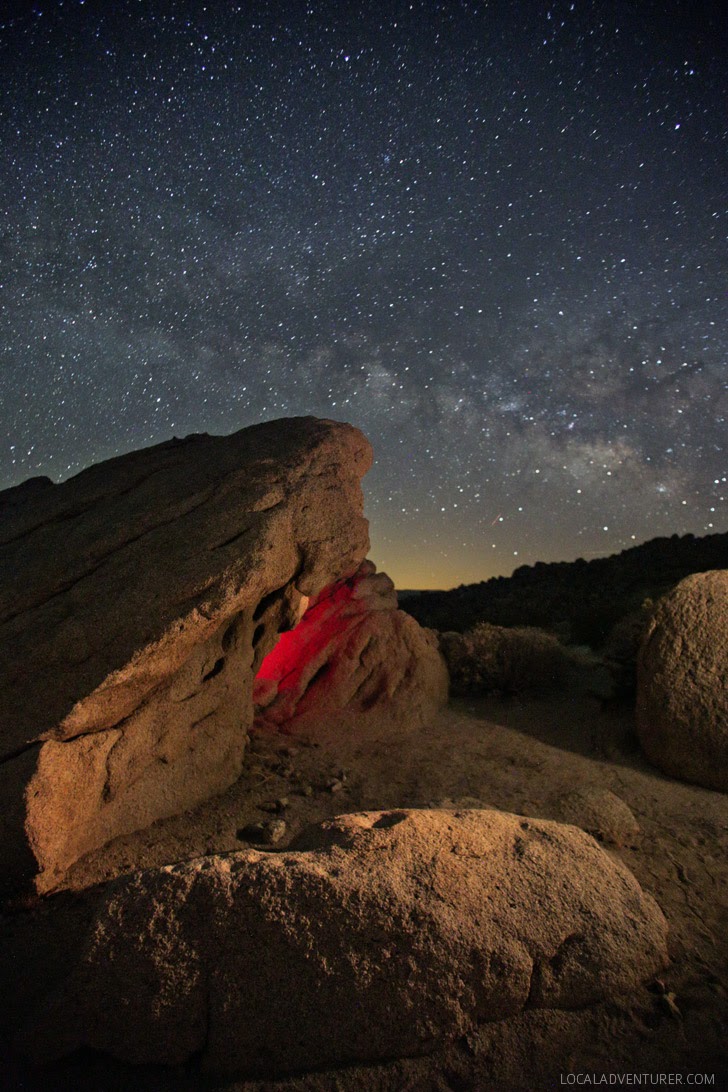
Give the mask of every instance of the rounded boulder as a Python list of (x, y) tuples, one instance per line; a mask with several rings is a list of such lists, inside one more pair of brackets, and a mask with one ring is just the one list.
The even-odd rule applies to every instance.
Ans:
[(88, 917), (81, 958), (67, 979), (56, 984), (27, 1019), (18, 1044), (37, 1062), (61, 1057), (85, 1046), (133, 1063), (182, 1064), (197, 1055), (208, 1070), (266, 1077), (424, 1053), (473, 1031), (481, 1021), (505, 1019), (529, 1008), (579, 1009), (635, 988), (667, 962), (666, 922), (659, 908), (628, 871), (577, 828), (491, 811), (404, 810), (343, 815), (303, 832), (295, 847), (282, 852), (249, 851), (210, 857), (132, 875), (108, 885)]
[(639, 652), (636, 726), (641, 745), (646, 756), (656, 767), (679, 779), (722, 791), (728, 791), (728, 570), (717, 570), (693, 575), (683, 580), (659, 603), (645, 635)]

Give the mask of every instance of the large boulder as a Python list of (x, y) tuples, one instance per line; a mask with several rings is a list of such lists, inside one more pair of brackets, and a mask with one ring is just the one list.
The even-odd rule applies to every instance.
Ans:
[(415, 729), (431, 718), (447, 699), (448, 672), (433, 632), (422, 629), (412, 617), (397, 609), (397, 598), (392, 581), (384, 573), (377, 573), (372, 561), (365, 561), (355, 574), (332, 585), (311, 600), (298, 626), (282, 635), (259, 669), (254, 690), (257, 727), (273, 727), (290, 734), (356, 731), (361, 734), (368, 719), (380, 729), (385, 721), (406, 729)]
[[(305, 831), (296, 848), (281, 852), (248, 850), (135, 874), (110, 883), (73, 941), (81, 948), (80, 961), (27, 1012), (15, 1042), (35, 1061), (51, 1060), (86, 1046), (134, 1063), (180, 1064), (197, 1053), (210, 1070), (267, 1075), (422, 1053), (474, 1029), (479, 1021), (500, 1020), (528, 1008), (580, 1008), (634, 988), (667, 962), (666, 923), (660, 910), (627, 869), (603, 852), (591, 837), (572, 827), (490, 811), (421, 811), (366, 812), (337, 818)], [(59, 944), (61, 913), (53, 918)], [(22, 1001), (24, 982), (13, 992)], [(38, 943), (49, 945), (47, 928)], [(42, 955), (46, 968), (58, 962)]]
[(689, 576), (660, 601), (647, 629), (638, 657), (637, 732), (647, 758), (665, 772), (675, 777), (714, 789), (728, 791), (728, 570), (716, 570)]
[(369, 549), (359, 480), (371, 464), (371, 446), (352, 426), (310, 417), (261, 424), (227, 437), (193, 436), (103, 462), (58, 486), (40, 478), (0, 494), (0, 832), (4, 855), (3, 886), (33, 881), (40, 892), (56, 886), (71, 863), (111, 839), (192, 806), (229, 786), (239, 774), (251, 716), (253, 675), (281, 631), (294, 625), (307, 598), (357, 569)]

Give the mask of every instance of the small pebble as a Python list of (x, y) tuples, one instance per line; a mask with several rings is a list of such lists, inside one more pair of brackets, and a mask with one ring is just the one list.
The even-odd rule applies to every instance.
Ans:
[(274, 845), (285, 836), (287, 828), (286, 823), (279, 819), (250, 823), (238, 831), (236, 837), (240, 840), (248, 841), (257, 844)]
[(280, 819), (267, 821), (264, 825), (266, 832), (266, 838), (267, 844), (277, 844), (285, 835), (287, 831), (287, 827), (286, 822)]
[(327, 787), (329, 792), (333, 794), (341, 791), (344, 787), (343, 781), (339, 779), (334, 779), (328, 783)]

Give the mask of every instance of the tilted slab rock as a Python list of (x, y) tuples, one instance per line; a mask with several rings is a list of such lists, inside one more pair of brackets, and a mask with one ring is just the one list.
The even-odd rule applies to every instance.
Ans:
[(667, 962), (665, 919), (631, 874), (577, 828), (490, 811), (409, 811), (343, 815), (304, 832), (296, 848), (281, 852), (244, 851), (143, 872), (111, 883), (82, 928), (73, 930), (82, 951), (74, 967), (34, 1010), (17, 1041), (36, 1062), (60, 1057), (84, 1045), (135, 1063), (181, 1063), (199, 1052), (207, 1069), (268, 1075), (425, 1052), (474, 1028), (478, 1021), (503, 1019), (527, 1008), (579, 1008), (631, 989)]
[(227, 437), (192, 436), (100, 463), (58, 486), (43, 478), (0, 494), (0, 836), (5, 857), (4, 886), (33, 878), (39, 891), (54, 887), (72, 862), (112, 838), (189, 807), (226, 788), (239, 775), (252, 709), (253, 675), (280, 632), (296, 623), (302, 600), (357, 569), (369, 548), (359, 480), (371, 463), (371, 448), (358, 429), (308, 417), (261, 424)]
[(448, 672), (433, 632), (422, 629), (412, 617), (398, 609), (394, 585), (386, 574), (377, 573), (372, 561), (365, 561), (355, 574), (331, 586), (311, 600), (298, 626), (283, 635), (261, 665), (253, 692), (258, 727), (272, 726), (292, 734), (312, 731), (319, 736), (327, 732), (362, 731), (365, 717), (375, 721), (379, 727), (386, 721), (414, 730), (430, 719), (447, 700)]
[(663, 771), (677, 778), (718, 790), (728, 791), (728, 570), (716, 570), (689, 576), (660, 601), (647, 629), (638, 657), (637, 732), (646, 757)]

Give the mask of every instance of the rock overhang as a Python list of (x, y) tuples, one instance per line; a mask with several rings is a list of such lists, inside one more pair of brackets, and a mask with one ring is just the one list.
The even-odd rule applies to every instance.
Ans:
[(351, 425), (311, 418), (295, 418), (258, 425), (227, 437), (198, 436), (163, 444), (94, 466), (60, 485), (41, 484), (0, 493), (2, 584), (0, 588), (0, 633), (6, 653), (0, 666), (0, 796), (9, 861), (5, 887), (28, 877), (42, 890), (53, 887), (71, 862), (109, 839), (186, 808), (223, 789), (239, 775), (251, 716), (253, 673), (281, 630), (294, 624), (301, 600), (358, 569), (370, 546), (360, 481), (372, 462), (372, 450), (366, 438)]

